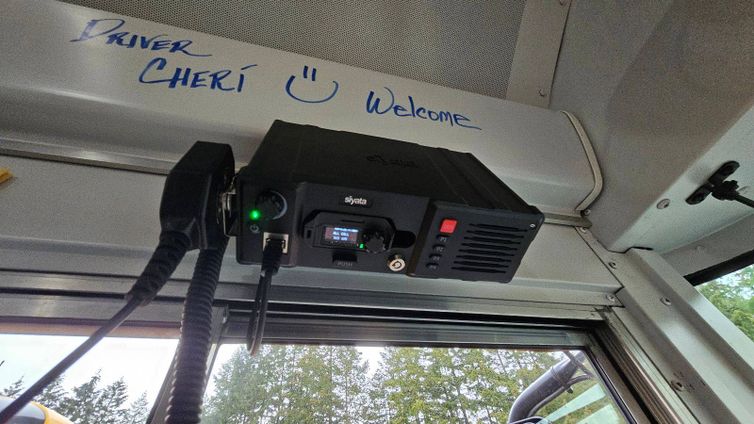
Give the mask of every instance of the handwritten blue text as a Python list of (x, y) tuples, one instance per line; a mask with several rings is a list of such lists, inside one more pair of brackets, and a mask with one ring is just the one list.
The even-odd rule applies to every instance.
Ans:
[(191, 68), (174, 67), (176, 68), (165, 71), (168, 63), (166, 58), (157, 57), (149, 61), (149, 62), (139, 75), (138, 82), (146, 84), (166, 84), (171, 90), (179, 86), (191, 89), (205, 87), (210, 90), (242, 92), (244, 86), (245, 76), (243, 72), (258, 65), (254, 64), (241, 67), (240, 70), (235, 72), (229, 69), (223, 69), (215, 71), (207, 70), (194, 70)]
[(191, 51), (187, 48), (194, 42), (186, 39), (176, 40), (166, 39), (167, 34), (160, 34), (149, 37), (126, 31), (114, 32), (122, 27), (126, 22), (122, 19), (94, 19), (89, 21), (79, 37), (69, 41), (74, 42), (80, 42), (89, 40), (100, 37), (104, 37), (106, 45), (121, 46), (127, 48), (137, 48), (156, 51), (166, 50), (170, 53), (182, 53), (189, 56), (202, 57), (212, 56), (209, 54), (199, 54)]
[(443, 123), (447, 123), (451, 126), (457, 126), (470, 129), (482, 130), (476, 126), (470, 125), (471, 120), (465, 116), (458, 113), (453, 113), (449, 111), (438, 111), (432, 110), (426, 107), (417, 107), (414, 99), (412, 95), (407, 96), (408, 103), (407, 107), (396, 103), (396, 99), (392, 90), (388, 87), (384, 87), (390, 97), (389, 106), (386, 101), (382, 108), (380, 107), (382, 99), (376, 96), (374, 91), (370, 90), (366, 100), (366, 111), (371, 114), (374, 113), (381, 115), (391, 112), (397, 117), (418, 118)]

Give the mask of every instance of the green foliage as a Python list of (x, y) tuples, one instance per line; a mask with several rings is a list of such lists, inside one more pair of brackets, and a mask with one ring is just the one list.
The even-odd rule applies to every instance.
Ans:
[[(239, 424), (309, 424), (332, 423), (361, 424), (393, 423), (400, 424), (469, 423), (507, 424), (508, 412), (519, 394), (565, 356), (560, 352), (461, 348), (410, 348), (388, 347), (383, 350), (379, 366), (372, 373), (358, 349), (348, 346), (262, 346), (258, 355), (252, 357), (240, 346), (228, 361), (221, 365), (214, 378), (215, 389), (205, 401), (204, 423)], [(122, 378), (104, 386), (99, 371), (87, 381), (66, 392), (60, 379), (48, 387), (36, 400), (79, 424), (133, 424), (145, 422), (150, 410), (145, 392), (127, 407), (127, 387)], [(591, 379), (577, 384), (542, 407), (538, 414), (546, 417), (596, 384), (598, 380)], [(558, 424), (577, 423), (609, 403), (609, 398), (605, 397), (558, 420)], [(19, 394), (23, 389), (23, 381), (19, 380), (2, 392)]]
[[(127, 386), (122, 378), (104, 387), (100, 388), (101, 378), (99, 370), (86, 382), (73, 388), (71, 392), (66, 391), (62, 384), (62, 378), (57, 379), (50, 384), (34, 400), (39, 403), (78, 424), (141, 424), (146, 421), (149, 411), (149, 405), (145, 393), (135, 400), (128, 409), (123, 406), (127, 399)], [(1, 396), (15, 397), (23, 391), (23, 377), (0, 392)]]
[(122, 378), (103, 388), (97, 398), (95, 404), (94, 422), (104, 424), (120, 424), (125, 420), (128, 410), (122, 407), (128, 398), (127, 393), (127, 387)]
[(223, 364), (215, 379), (215, 393), (207, 399), (203, 422), (230, 424), (263, 423), (346, 423), (363, 422), (357, 418), (365, 415), (369, 405), (367, 367), (357, 350), (353, 347), (313, 346), (264, 346), (255, 357), (250, 357), (244, 349), (239, 348), (227, 363)]
[[(551, 352), (451, 348), (447, 349), (419, 348), (387, 348), (382, 355), (381, 368), (375, 373), (372, 399), (385, 399), (384, 403), (377, 401), (374, 406), (380, 408), (365, 421), (372, 423), (506, 423), (511, 406), (521, 392), (561, 359)], [(540, 413), (544, 415), (555, 410), (596, 383), (592, 380), (581, 384), (571, 393), (566, 393), (553, 400)], [(592, 412), (587, 411), (577, 414), (580, 420)]]
[[(379, 366), (370, 378), (367, 366), (359, 351), (353, 347), (311, 346), (264, 346), (256, 357), (251, 358), (243, 348), (239, 348), (214, 377), (215, 391), (207, 400), (203, 422), (229, 424), (266, 423), (362, 423), (366, 424), (387, 423), (405, 424), (454, 423), (506, 423), (511, 406), (521, 392), (565, 356), (551, 352), (456, 348), (406, 348), (388, 347), (383, 350)], [(551, 413), (596, 384), (597, 380), (588, 380), (574, 386), (571, 392), (563, 393), (541, 409), (540, 416)], [(606, 397), (562, 418), (559, 423), (579, 422), (611, 401)]]
[(39, 396), (37, 396), (35, 400), (46, 407), (55, 411), (58, 412), (63, 410), (65, 399), (69, 396), (62, 384), (63, 378), (58, 378), (46, 387)]
[(699, 286), (699, 291), (728, 318), (752, 340), (754, 340), (754, 266), (750, 266), (732, 274)]
[(98, 386), (101, 380), (100, 371), (91, 377), (89, 381), (73, 388), (72, 395), (68, 397), (61, 402), (61, 410), (56, 411), (74, 422), (79, 424), (96, 422), (94, 420), (96, 412), (96, 403), (102, 390)]
[(121, 424), (144, 424), (148, 418), (149, 412), (149, 403), (147, 399), (147, 393), (143, 392), (131, 405), (124, 415), (123, 420), (121, 420)]
[(14, 397), (18, 395), (23, 392), (23, 376), (16, 381), (7, 387), (0, 391), (0, 396)]

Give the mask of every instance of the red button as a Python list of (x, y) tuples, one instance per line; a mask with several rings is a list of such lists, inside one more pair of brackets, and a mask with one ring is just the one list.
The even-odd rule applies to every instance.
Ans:
[(440, 229), (440, 233), (447, 234), (451, 234), (455, 231), (457, 224), (457, 220), (453, 219), (443, 219), (441, 222)]

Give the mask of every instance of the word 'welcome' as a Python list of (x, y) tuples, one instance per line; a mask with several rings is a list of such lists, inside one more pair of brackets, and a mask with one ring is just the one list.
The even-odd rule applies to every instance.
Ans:
[(428, 120), (443, 123), (447, 123), (451, 126), (458, 126), (464, 128), (480, 130), (482, 129), (476, 126), (470, 125), (471, 120), (465, 116), (461, 114), (448, 111), (436, 111), (422, 106), (418, 107), (412, 95), (407, 96), (408, 102), (408, 107), (397, 103), (393, 92), (389, 87), (384, 87), (389, 94), (390, 98), (390, 104), (381, 109), (380, 105), (383, 100), (375, 94), (375, 92), (370, 90), (366, 100), (366, 111), (371, 114), (374, 113), (381, 115), (391, 112), (397, 117), (406, 118), (415, 118)]

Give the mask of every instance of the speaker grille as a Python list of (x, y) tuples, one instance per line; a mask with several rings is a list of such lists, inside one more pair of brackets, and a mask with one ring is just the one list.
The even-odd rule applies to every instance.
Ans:
[(507, 273), (512, 261), (521, 247), (528, 229), (478, 223), (469, 225), (469, 228), (464, 235), (458, 253), (455, 257), (451, 268), (455, 270), (485, 273)]

